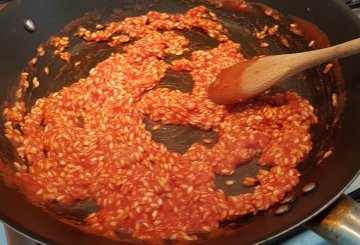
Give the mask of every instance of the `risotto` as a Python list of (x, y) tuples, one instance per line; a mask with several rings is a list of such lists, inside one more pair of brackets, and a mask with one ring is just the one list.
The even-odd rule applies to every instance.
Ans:
[[(4, 110), (6, 134), (11, 139), (24, 163), (16, 163), (18, 186), (32, 202), (39, 204), (55, 202), (65, 206), (83, 200), (96, 201), (98, 210), (85, 218), (82, 230), (116, 239), (119, 232), (129, 234), (135, 238), (152, 241), (165, 239), (196, 240), (199, 233), (210, 232), (218, 228), (221, 221), (233, 219), (267, 209), (279, 201), (298, 184), (300, 175), (296, 167), (307, 156), (312, 146), (309, 128), (317, 119), (309, 102), (293, 92), (272, 95), (266, 94), (246, 103), (228, 107), (216, 104), (208, 99), (207, 89), (221, 70), (245, 59), (239, 51), (240, 45), (230, 40), (215, 14), (200, 5), (183, 14), (173, 14), (150, 12), (143, 16), (127, 18), (123, 21), (110, 23), (94, 32), (80, 27), (77, 35), (87, 41), (106, 42), (113, 47), (132, 41), (123, 48), (123, 52), (114, 53), (91, 70), (88, 76), (37, 101), (28, 113), (22, 101)], [(218, 134), (218, 139), (213, 146), (207, 147), (203, 142), (195, 143), (183, 154), (169, 151), (166, 146), (153, 140), (151, 132), (145, 129), (144, 117), (163, 124), (191, 126)], [(246, 178), (242, 184), (255, 187), (252, 192), (229, 197), (214, 185), (215, 174), (231, 175), (238, 166), (245, 164), (255, 156), (259, 157), (258, 163), (261, 167), (257, 174)], [(195, 50), (186, 58), (180, 56), (189, 51), (190, 42), (179, 30), (197, 28), (220, 43), (217, 47), (207, 50)], [(157, 87), (169, 70), (176, 72), (188, 72), (193, 80), (193, 87), (190, 93)], [(169, 62), (164, 59), (169, 56), (178, 57)]]

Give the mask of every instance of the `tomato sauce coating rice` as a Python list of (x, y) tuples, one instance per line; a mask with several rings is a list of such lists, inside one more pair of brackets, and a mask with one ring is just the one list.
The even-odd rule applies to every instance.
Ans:
[[(76, 35), (88, 41), (107, 41), (109, 45), (116, 46), (135, 39), (120, 53), (115, 53), (91, 70), (89, 76), (44, 98), (38, 99), (30, 112), (26, 112), (24, 103), (19, 102), (4, 111), (6, 132), (16, 147), (20, 156), (27, 162), (29, 166), (18, 166), (17, 178), (21, 189), (32, 202), (43, 204), (56, 202), (62, 205), (68, 205), (80, 200), (95, 200), (99, 210), (87, 216), (82, 230), (116, 239), (118, 232), (125, 232), (136, 238), (147, 240), (171, 239), (186, 240), (197, 240), (197, 233), (209, 232), (218, 228), (220, 222), (265, 210), (279, 201), (298, 184), (300, 175), (296, 167), (307, 156), (312, 146), (309, 129), (317, 120), (310, 103), (293, 92), (262, 96), (249, 102), (230, 107), (215, 104), (208, 99), (207, 90), (220, 70), (243, 60), (238, 44), (229, 39), (214, 14), (203, 6), (193, 8), (184, 14), (171, 14), (151, 12), (144, 16), (127, 18), (123, 21), (110, 23), (102, 30), (93, 32), (81, 27)], [(164, 124), (192, 126), (205, 130), (213, 130), (219, 134), (218, 142), (210, 148), (195, 142), (184, 155), (168, 151), (164, 145), (153, 140), (150, 132), (145, 129), (144, 116)], [(253, 192), (234, 196), (227, 196), (214, 185), (215, 174), (231, 175), (237, 166), (244, 164), (255, 156), (260, 156), (258, 161), (262, 168), (253, 179), (257, 183)], [(199, 28), (220, 42), (215, 49), (193, 51), (189, 59), (181, 58), (166, 64), (164, 58), (169, 55), (180, 55), (187, 51), (190, 41), (177, 30)], [(190, 93), (156, 87), (168, 70), (189, 72), (195, 85)], [(17, 127), (21, 127), (21, 134)]]

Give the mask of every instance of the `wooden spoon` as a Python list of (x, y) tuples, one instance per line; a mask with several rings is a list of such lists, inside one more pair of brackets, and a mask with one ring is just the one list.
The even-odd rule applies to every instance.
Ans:
[(281, 81), (314, 66), (336, 59), (356, 54), (360, 52), (360, 38), (331, 47), (307, 52), (268, 56), (259, 58), (257, 57), (250, 60), (238, 63), (221, 71), (214, 82), (209, 89), (209, 98), (217, 104), (233, 104), (245, 101), (263, 92), (272, 86)]

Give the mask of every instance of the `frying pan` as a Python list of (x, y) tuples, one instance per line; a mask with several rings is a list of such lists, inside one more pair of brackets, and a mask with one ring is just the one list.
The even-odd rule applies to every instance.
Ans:
[[(360, 56), (353, 56), (340, 61), (343, 80), (336, 68), (328, 74), (322, 74), (323, 66), (311, 69), (301, 76), (293, 78), (297, 81), (290, 85), (284, 82), (273, 90), (278, 91), (293, 90), (309, 100), (314, 106), (319, 119), (319, 124), (314, 126), (312, 133), (314, 144), (313, 150), (309, 156), (299, 167), (302, 174), (301, 182), (296, 190), (297, 200), (291, 207), (291, 211), (281, 216), (274, 216), (275, 207), (254, 216), (247, 216), (231, 222), (224, 222), (217, 233), (203, 238), (200, 242), (211, 244), (225, 243), (230, 244), (250, 244), (268, 241), (307, 221), (327, 207), (337, 199), (356, 177), (360, 169), (360, 152), (357, 145), (360, 134), (360, 86), (358, 82), (360, 78), (359, 66)], [(98, 1), (94, 0), (78, 1), (67, 0), (57, 1), (37, 0), (36, 2), (28, 0), (15, 0), (0, 13), (0, 28), (1, 34), (0, 47), (0, 101), (2, 105), (11, 99), (18, 80), (18, 74), (25, 69), (28, 61), (35, 56), (38, 45), (45, 42), (53, 35), (68, 31), (73, 27), (64, 28), (69, 22), (91, 25), (100, 22), (106, 22), (116, 18), (141, 15), (151, 10), (161, 11), (170, 13), (183, 12), (190, 7), (200, 4), (207, 4), (206, 1), (108, 0)], [(84, 233), (58, 220), (53, 213), (66, 213), (70, 210), (62, 210), (56, 207), (45, 210), (37, 207), (26, 201), (23, 195), (15, 189), (10, 187), (1, 180), (0, 185), (0, 219), (15, 229), (41, 242), (52, 244), (119, 244), (114, 241)], [(358, 37), (360, 33), (360, 25), (358, 21), (341, 1), (331, 0), (325, 2), (306, 0), (291, 1), (283, 0), (263, 0), (259, 1), (285, 13), (283, 26), (292, 20), (288, 15), (297, 16), (312, 22), (325, 32), (333, 45)], [(225, 27), (229, 29), (232, 38), (242, 44), (242, 52), (248, 57), (260, 54), (281, 53), (307, 50), (308, 39), (289, 35), (289, 39), (294, 45), (289, 49), (281, 46), (278, 42), (274, 42), (274, 49), (265, 50), (258, 47), (258, 41), (247, 30), (258, 30), (266, 24), (273, 24), (270, 19), (261, 15), (261, 6), (256, 6), (257, 11), (250, 13), (238, 11), (232, 5), (232, 10), (212, 8), (219, 16)], [(83, 67), (83, 72), (76, 72), (65, 65), (46, 59), (30, 72), (36, 72), (49, 62), (54, 66), (53, 77), (47, 79), (56, 78), (56, 83), (45, 83), (27, 96), (29, 106), (37, 99), (74, 82), (79, 78), (86, 75), (90, 67)], [(94, 65), (109, 54), (109, 50), (103, 45), (95, 51), (95, 46), (88, 49), (80, 45), (77, 50), (80, 56), (88, 59), (89, 66)], [(0, 153), (2, 164), (10, 164), (16, 157), (14, 150), (5, 137), (1, 127), (0, 138)], [(185, 129), (179, 129), (180, 145), (174, 144), (174, 150), (181, 151), (188, 142), (189, 134), (201, 137), (202, 132), (189, 132)], [(23, 29), (22, 22), (28, 18), (34, 20), (39, 29), (34, 33), (28, 33)], [(318, 185), (317, 190), (307, 195), (302, 195), (302, 186), (315, 181)], [(222, 184), (227, 177), (217, 177), (216, 184), (227, 193), (243, 191), (238, 189), (228, 189)], [(340, 107), (332, 107), (332, 93), (337, 93)], [(331, 156), (319, 163), (322, 155), (331, 148), (333, 152)], [(255, 164), (246, 165), (247, 169), (236, 174), (253, 171)], [(79, 217), (84, 210), (75, 210), (71, 215)], [(168, 137), (159, 135), (157, 140), (163, 140), (165, 144), (172, 144), (164, 140)], [(162, 85), (172, 87), (171, 77)], [(310, 32), (309, 36), (316, 34), (313, 38), (318, 38), (319, 32)], [(179, 142), (178, 138), (173, 138), (171, 142)], [(326, 47), (326, 39), (321, 44)], [(93, 51), (95, 55), (86, 56)], [(201, 40), (195, 35), (194, 40)], [(211, 44), (204, 42), (204, 46)], [(86, 13), (88, 17), (82, 18)]]

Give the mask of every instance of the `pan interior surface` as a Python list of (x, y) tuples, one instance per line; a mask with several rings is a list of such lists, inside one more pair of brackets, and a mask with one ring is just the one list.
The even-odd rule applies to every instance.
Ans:
[[(265, 212), (221, 224), (221, 230), (204, 238), (200, 242), (211, 244), (222, 242), (250, 244), (260, 242), (275, 236), (299, 224), (321, 209), (338, 196), (357, 174), (359, 168), (356, 162), (360, 159), (352, 140), (357, 139), (360, 133), (356, 126), (359, 122), (360, 102), (355, 96), (360, 87), (354, 83), (359, 79), (359, 73), (351, 63), (360, 62), (359, 55), (343, 61), (344, 85), (337, 71), (323, 74), (324, 66), (311, 69), (298, 76), (291, 79), (296, 81), (290, 83), (284, 82), (275, 87), (272, 92), (295, 91), (311, 102), (319, 119), (319, 123), (312, 128), (313, 150), (299, 168), (302, 174), (301, 182), (295, 192), (299, 199), (292, 205), (292, 209), (288, 214), (281, 216), (274, 216), (273, 212), (276, 206)], [(1, 57), (7, 57), (11, 61), (1, 66), (2, 81), (4, 89), (0, 96), (2, 102), (10, 100), (19, 74), (23, 70), (25, 65), (33, 56), (39, 43), (45, 43), (51, 35), (57, 34), (70, 36), (80, 25), (93, 26), (98, 23), (105, 23), (127, 17), (145, 14), (150, 10), (172, 13), (179, 13), (199, 4), (207, 4), (202, 1), (184, 1), (180, 3), (173, 1), (107, 1), (101, 4), (96, 1), (83, 1), (76, 7), (69, 1), (50, 4), (43, 0), (40, 4), (50, 10), (46, 13), (33, 8), (30, 1), (18, 1), (11, 4), (1, 18), (13, 20), (0, 21), (0, 25), (9, 24), (3, 29), (12, 31), (13, 35), (8, 37), (3, 46), (11, 47), (14, 43), (22, 44), (24, 48), (9, 52), (10, 48), (0, 51)], [(279, 22), (265, 15), (262, 6), (255, 5), (252, 13), (234, 9), (230, 11), (225, 9), (209, 6), (218, 16), (233, 40), (241, 44), (241, 51), (247, 59), (257, 55), (277, 54), (310, 50), (308, 46), (311, 39), (287, 32), (287, 28), (294, 20), (287, 16), (282, 16)], [(16, 229), (43, 242), (66, 244), (115, 244), (116, 242), (81, 232), (59, 221), (47, 212), (35, 207), (26, 201), (20, 193), (1, 182), (0, 195), (8, 197), (8, 201), (0, 204), (0, 218)], [(36, 74), (50, 64), (52, 68), (49, 76), (38, 76), (43, 85), (25, 95), (27, 106), (31, 107), (36, 99), (46, 96), (87, 76), (89, 70), (99, 62), (107, 58), (115, 50), (104, 44), (89, 43), (76, 39), (69, 49), (76, 59), (81, 60), (85, 65), (75, 70), (72, 64), (65, 63), (48, 55), (34, 67), (29, 68), (30, 73)], [(162, 130), (153, 133), (155, 139), (174, 151), (183, 152), (193, 143), (209, 137), (216, 141), (216, 133), (179, 126), (164, 125)], [(261, 30), (265, 25), (272, 26), (276, 23), (281, 26), (280, 33), (290, 41), (290, 48), (284, 47), (278, 39), (269, 39), (270, 48), (261, 48), (254, 32)], [(244, 166), (246, 171), (240, 166), (233, 177), (218, 176), (215, 182), (227, 195), (249, 191), (240, 185), (229, 186), (224, 183), (231, 178), (243, 178), (244, 173), (255, 172), (257, 168), (256, 160)], [(46, 208), (51, 213), (55, 213), (75, 219), (82, 217), (95, 208), (91, 203), (81, 203), (76, 206), (64, 207), (51, 206)], [(170, 74), (157, 86), (180, 90), (184, 92), (191, 91), (191, 83), (185, 74)], [(309, 1), (298, 1), (296, 12), (292, 6), (289, 11), (285, 8), (290, 4), (283, 1), (282, 5), (278, 2), (276, 7), (288, 14), (309, 17), (308, 7), (316, 13), (318, 4)], [(189, 31), (181, 33), (193, 41), (193, 49), (208, 49), (214, 47), (215, 43), (198, 31)], [(5, 165), (9, 165), (18, 158), (5, 136), (2, 127), (0, 140), (1, 158)], [(38, 32), (33, 34), (26, 33), (19, 24), (21, 15), (33, 15), (39, 26)], [(317, 182), (319, 187), (314, 193), (307, 195), (302, 194), (301, 188), (309, 182)], [(359, 34), (359, 26), (349, 21), (350, 25), (355, 31), (340, 38), (349, 39)], [(345, 108), (333, 106), (333, 94), (337, 95), (339, 105), (345, 104), (345, 86), (346, 86), (346, 104)], [(321, 158), (329, 149), (335, 153), (319, 165)], [(338, 12), (336, 1), (329, 1), (330, 11)], [(330, 188), (328, 179), (338, 179)], [(331, 41), (336, 32), (327, 32)], [(147, 124), (150, 131), (154, 123), (148, 120)], [(263, 2), (271, 6), (275, 4), (270, 1)], [(121, 45), (114, 52), (121, 52)], [(345, 11), (340, 13), (348, 18)], [(343, 41), (337, 36), (336, 42)], [(327, 25), (318, 20), (321, 25)]]

